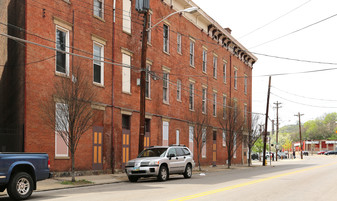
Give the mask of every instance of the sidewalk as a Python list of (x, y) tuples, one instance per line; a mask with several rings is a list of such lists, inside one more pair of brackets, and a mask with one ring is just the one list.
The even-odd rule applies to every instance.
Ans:
[[(115, 174), (104, 174), (96, 175), (80, 176), (76, 176), (76, 181), (85, 180), (91, 183), (81, 183), (73, 185), (71, 184), (62, 184), (62, 182), (67, 181), (71, 181), (71, 177), (56, 177), (37, 182), (37, 191), (44, 191), (60, 189), (73, 188), (77, 187), (86, 186), (98, 185), (116, 183), (128, 181), (128, 179), (125, 173), (117, 173)], [(226, 171), (240, 169), (246, 169), (251, 168), (246, 165), (234, 165), (230, 167), (232, 168), (228, 170), (227, 165), (219, 165), (214, 167), (210, 166), (202, 166), (201, 171), (198, 170), (198, 167), (194, 168), (193, 174), (197, 175), (202, 174), (206, 174), (212, 172)], [(256, 167), (261, 166), (260, 164), (253, 162), (252, 167)], [(0, 197), (7, 195), (6, 191), (0, 193)]]

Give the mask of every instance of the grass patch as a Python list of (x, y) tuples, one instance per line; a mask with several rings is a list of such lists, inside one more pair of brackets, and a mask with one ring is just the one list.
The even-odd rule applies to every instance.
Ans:
[(84, 180), (78, 180), (74, 182), (65, 180), (61, 182), (61, 184), (66, 185), (82, 185), (89, 184), (93, 184), (94, 182), (83, 179)]

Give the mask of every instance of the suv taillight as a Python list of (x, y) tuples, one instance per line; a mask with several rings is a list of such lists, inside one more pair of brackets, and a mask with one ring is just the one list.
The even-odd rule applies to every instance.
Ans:
[(48, 167), (50, 170), (50, 159), (48, 159)]

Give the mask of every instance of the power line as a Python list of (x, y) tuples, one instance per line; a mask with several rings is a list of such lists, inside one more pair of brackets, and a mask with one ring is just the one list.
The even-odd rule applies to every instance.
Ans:
[(267, 23), (247, 33), (242, 36), (239, 37), (239, 39), (241, 39), (261, 29), (269, 25), (285, 16), (298, 9), (311, 1), (312, 0), (309, 0), (293, 9), (282, 15)]
[(276, 87), (272, 86), (272, 88), (276, 89), (285, 93), (295, 96), (308, 99), (323, 101), (326, 101), (337, 102), (337, 100), (333, 100), (323, 99), (315, 98), (303, 96), (293, 93), (287, 92), (289, 91), (282, 90)]
[(307, 104), (294, 101), (284, 98), (275, 94), (271, 92), (271, 94), (286, 101), (301, 105), (310, 106), (308, 107), (323, 108), (337, 108), (337, 107), (320, 106)]
[(276, 38), (262, 43), (249, 48), (250, 49), (252, 49), (266, 44), (280, 39), (285, 37), (296, 33), (303, 30), (320, 23), (337, 16), (337, 14), (333, 14), (335, 15), (332, 15), (328, 17), (311, 24), (296, 30), (284, 35), (280, 36)]
[(254, 52), (250, 52), (257, 55), (258, 55), (274, 58), (288, 60), (301, 62), (312, 63), (318, 64), (331, 65), (337, 65), (337, 63), (329, 62), (316, 61), (306, 60), (292, 58), (284, 57), (277, 56), (271, 55), (260, 53)]

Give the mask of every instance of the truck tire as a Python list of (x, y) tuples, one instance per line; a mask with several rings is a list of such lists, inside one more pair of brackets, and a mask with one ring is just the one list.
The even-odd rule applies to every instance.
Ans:
[(15, 173), (8, 183), (7, 190), (9, 197), (15, 200), (22, 200), (26, 199), (30, 197), (33, 191), (33, 180), (29, 174), (25, 172), (17, 172), (19, 173)]

